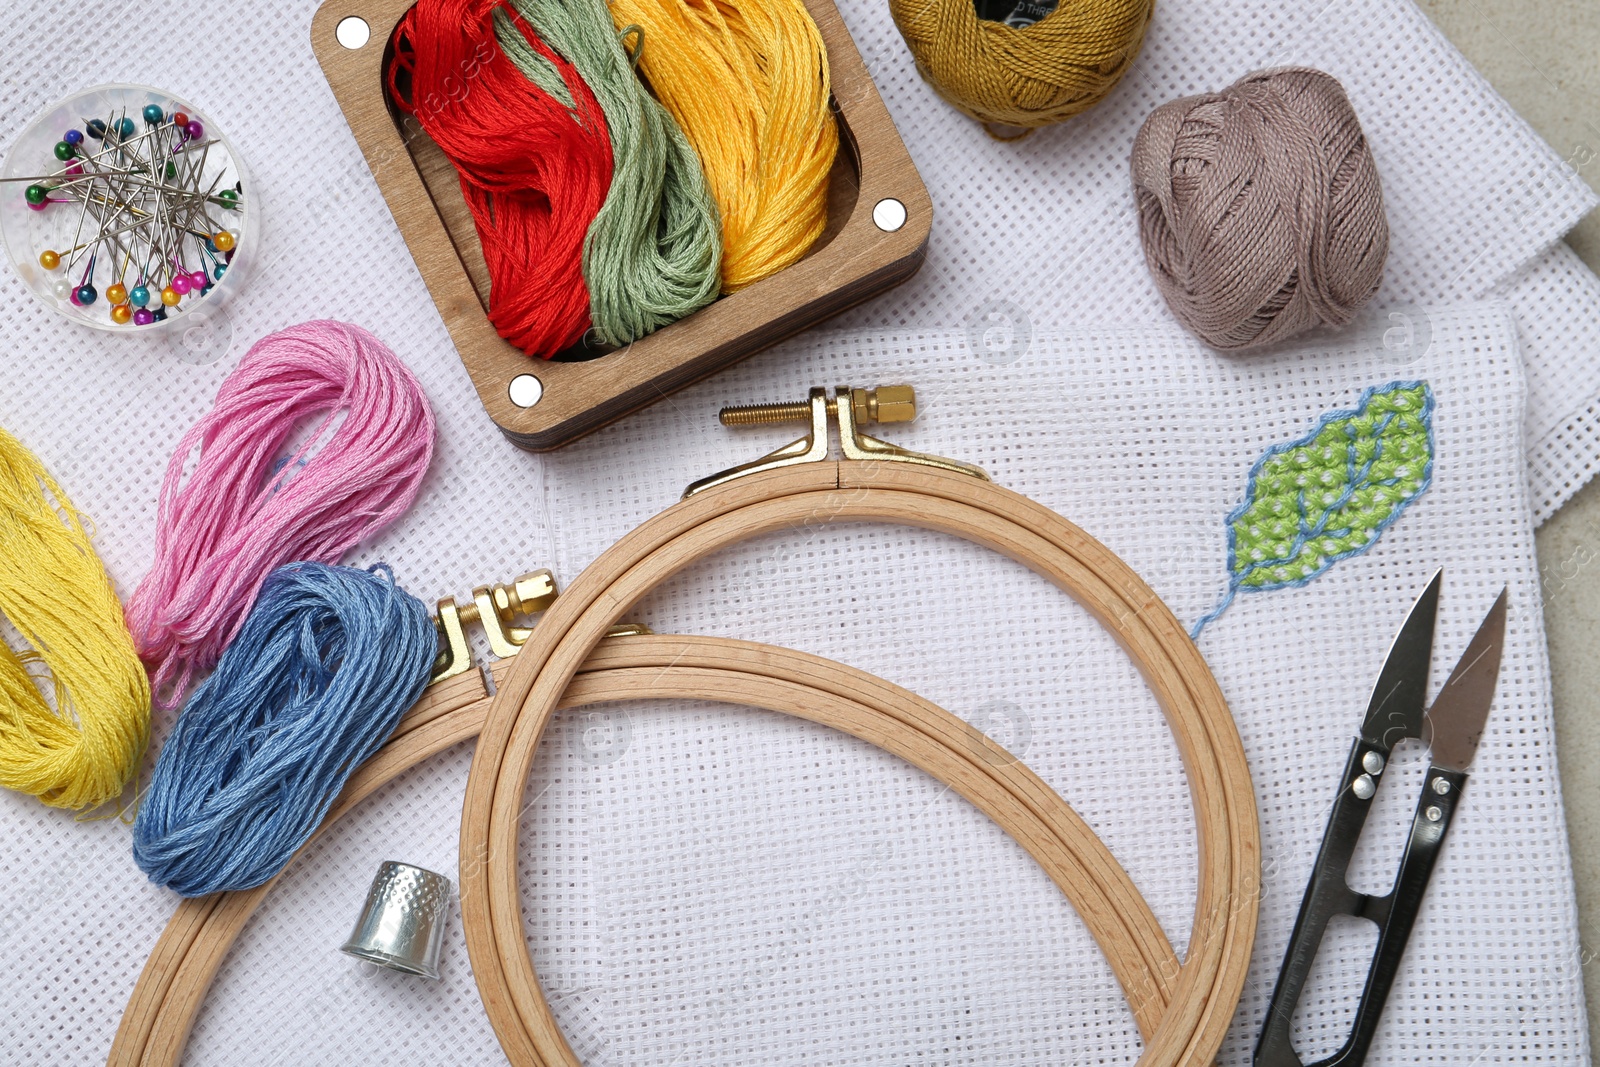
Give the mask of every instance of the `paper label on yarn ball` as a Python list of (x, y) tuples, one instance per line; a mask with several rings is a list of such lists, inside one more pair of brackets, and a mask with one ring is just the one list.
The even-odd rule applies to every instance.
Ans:
[(1001, 23), (1018, 29), (1033, 25), (1054, 12), (1059, 0), (973, 0), (977, 18)]

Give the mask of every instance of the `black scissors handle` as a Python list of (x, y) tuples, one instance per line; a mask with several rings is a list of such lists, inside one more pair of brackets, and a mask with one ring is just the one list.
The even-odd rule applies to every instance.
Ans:
[[(1347, 871), (1390, 752), (1360, 738), (1353, 747), (1284, 960), (1254, 1056), (1255, 1067), (1357, 1067), (1365, 1060), (1444, 839), (1468, 775), (1430, 766), (1392, 892), (1379, 897), (1358, 893), (1348, 886)], [(1342, 1047), (1331, 1056), (1310, 1066), (1301, 1061), (1292, 1046), (1292, 1019), (1330, 919), (1341, 914), (1371, 919), (1380, 931), (1351, 1033)], [(1368, 770), (1369, 752), (1385, 762), (1377, 775)]]

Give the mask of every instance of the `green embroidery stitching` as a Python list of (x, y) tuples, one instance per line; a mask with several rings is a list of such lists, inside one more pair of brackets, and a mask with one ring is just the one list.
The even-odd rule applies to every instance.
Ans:
[(1338, 561), (1367, 551), (1431, 482), (1433, 457), (1432, 416), (1435, 400), (1426, 382), (1402, 381), (1367, 389), (1354, 410), (1327, 412), (1307, 436), (1268, 449), (1250, 471), (1244, 502), (1229, 517), (1229, 587), (1220, 605), (1194, 625), (1192, 638), (1226, 609), (1239, 591), (1262, 591), (1304, 585)]

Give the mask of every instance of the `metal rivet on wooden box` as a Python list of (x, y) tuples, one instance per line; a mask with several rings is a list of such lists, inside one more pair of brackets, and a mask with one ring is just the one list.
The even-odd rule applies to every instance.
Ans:
[(486, 314), (490, 281), (478, 238), (452, 165), (413, 120), (390, 109), (381, 74), (392, 31), (414, 0), (325, 0), (312, 21), (313, 48), (490, 417), (514, 444), (537, 452), (556, 448), (904, 281), (920, 267), (933, 212), (928, 194), (832, 0), (805, 0), (827, 46), (841, 145), (830, 181), (827, 229), (804, 259), (620, 350), (588, 361), (534, 360), (500, 338)]

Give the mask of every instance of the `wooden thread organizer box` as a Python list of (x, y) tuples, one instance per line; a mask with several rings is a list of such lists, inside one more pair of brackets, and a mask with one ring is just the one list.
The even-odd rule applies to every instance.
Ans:
[(826, 45), (841, 146), (829, 180), (827, 229), (802, 260), (616, 351), (586, 360), (532, 359), (501, 338), (488, 318), (489, 273), (454, 167), (415, 121), (392, 108), (385, 93), (383, 70), (394, 29), (414, 0), (325, 0), (312, 21), (315, 54), (437, 306), (487, 414), (514, 444), (539, 452), (559, 447), (906, 280), (921, 266), (933, 212), (926, 189), (832, 0), (805, 0)]

